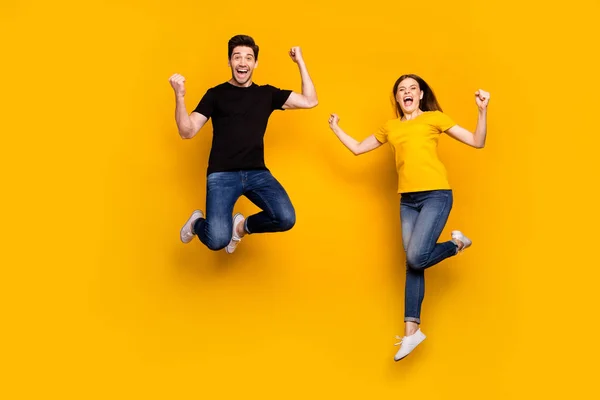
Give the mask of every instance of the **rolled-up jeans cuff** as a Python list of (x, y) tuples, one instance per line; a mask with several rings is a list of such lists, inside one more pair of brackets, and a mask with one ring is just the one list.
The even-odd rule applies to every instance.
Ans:
[(404, 322), (414, 322), (418, 324), (420, 324), (420, 318), (410, 317), (405, 317), (404, 320)]

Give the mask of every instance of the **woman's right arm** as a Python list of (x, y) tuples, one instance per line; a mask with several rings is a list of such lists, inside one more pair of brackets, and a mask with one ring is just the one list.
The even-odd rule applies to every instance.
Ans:
[(369, 136), (360, 142), (350, 136), (341, 129), (338, 124), (340, 118), (335, 114), (331, 114), (329, 121), (329, 125), (331, 130), (335, 133), (338, 138), (354, 155), (358, 155), (366, 153), (375, 149), (383, 145), (376, 138), (373, 134)]

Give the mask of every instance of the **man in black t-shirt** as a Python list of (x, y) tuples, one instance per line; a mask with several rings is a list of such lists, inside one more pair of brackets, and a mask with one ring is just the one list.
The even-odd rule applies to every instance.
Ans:
[[(182, 242), (189, 243), (195, 235), (211, 250), (220, 250), (225, 248), (228, 253), (233, 253), (242, 237), (248, 234), (288, 231), (295, 225), (295, 210), (285, 190), (269, 171), (264, 160), (264, 136), (271, 113), (276, 110), (314, 108), (318, 103), (315, 89), (306, 67), (299, 47), (293, 47), (288, 54), (298, 64), (302, 81), (302, 93), (280, 89), (270, 85), (258, 85), (252, 81), (252, 75), (258, 61), (259, 48), (251, 37), (238, 34), (230, 39), (228, 45), (228, 55), (232, 78), (228, 81), (208, 89), (193, 111), (188, 115), (184, 101), (185, 91), (185, 78), (177, 73), (169, 79), (176, 96), (176, 122), (180, 136), (185, 139), (192, 139), (208, 120), (212, 117), (213, 137), (207, 171), (207, 187), (206, 216), (199, 210), (195, 210), (181, 229), (180, 236)], [(242, 194), (263, 210), (246, 218), (238, 212), (232, 217), (234, 205)]]

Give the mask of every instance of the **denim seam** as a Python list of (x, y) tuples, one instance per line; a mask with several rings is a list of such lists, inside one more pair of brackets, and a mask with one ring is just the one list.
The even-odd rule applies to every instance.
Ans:
[(420, 300), (421, 296), (421, 291), (422, 289), (421, 284), (421, 280), (419, 279), (417, 285), (417, 289), (418, 297)]
[[(402, 223), (402, 208), (404, 207), (409, 210), (418, 212), (417, 208), (418, 208), (416, 204), (405, 197), (404, 202), (401, 198), (400, 205), (400, 213), (401, 225)], [(420, 318), (416, 317), (411, 317), (407, 316), (405, 311), (405, 315), (404, 322), (414, 322), (420, 325)], [(408, 238), (406, 245), (404, 249), (406, 256), (408, 256), (408, 250), (412, 236)], [(417, 295), (420, 299), (419, 293), (421, 289), (420, 280), (417, 284)], [(407, 262), (406, 269), (410, 269)], [(404, 247), (404, 242), (402, 246)]]
[[(443, 206), (440, 211), (436, 217), (436, 222), (439, 221), (440, 216), (443, 215), (443, 214), (448, 206), (448, 198), (447, 196), (443, 196), (446, 197)], [(428, 238), (428, 243), (431, 243), (431, 240), (433, 236), (433, 230), (430, 231), (430, 235)]]
[[(401, 228), (402, 226), (402, 206), (404, 206), (407, 208), (414, 210), (418, 212), (419, 211), (415, 209), (418, 208), (413, 204), (409, 204), (405, 202), (403, 204), (401, 200), (400, 207), (400, 212)], [(407, 257), (408, 255), (408, 250), (410, 243), (411, 237), (412, 239), (412, 233), (411, 236), (408, 240), (406, 244), (406, 248), (404, 250)], [(404, 248), (404, 244), (403, 242), (403, 246)]]
[(261, 192), (255, 192), (255, 193), (265, 204), (268, 209), (269, 213), (272, 215), (269, 215), (273, 218), (275, 217), (275, 213), (270, 204), (268, 203), (270, 202), (265, 201), (264, 197), (259, 193)]
[[(436, 264), (440, 262), (437, 260), (443, 260), (448, 257), (446, 257), (444, 254), (446, 253), (441, 253), (436, 259), (432, 260), (431, 260), (426, 264), (429, 266), (424, 267), (423, 270), (430, 267), (431, 266)], [(455, 250), (456, 247), (452, 250), (455, 254), (452, 255), (456, 255)], [(453, 246), (455, 246), (454, 244), (453, 242)]]
[[(275, 215), (274, 211), (269, 203), (270, 202), (265, 201), (264, 197), (260, 194), (260, 192), (255, 191), (254, 194), (259, 197), (266, 206), (266, 208), (267, 208), (271, 218), (274, 218), (275, 216)], [(249, 216), (248, 218), (250, 218)]]

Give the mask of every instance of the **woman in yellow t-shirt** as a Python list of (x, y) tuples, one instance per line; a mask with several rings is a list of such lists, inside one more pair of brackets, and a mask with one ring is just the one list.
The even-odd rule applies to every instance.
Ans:
[(472, 242), (459, 230), (452, 231), (450, 241), (437, 242), (446, 223), (453, 204), (453, 196), (445, 168), (437, 156), (437, 147), (440, 134), (445, 133), (457, 140), (478, 149), (483, 148), (486, 140), (487, 108), (490, 97), (489, 93), (482, 90), (475, 91), (475, 100), (479, 111), (476, 129), (474, 133), (458, 125), (443, 112), (430, 86), (419, 76), (410, 74), (402, 76), (394, 83), (393, 94), (395, 98), (397, 118), (389, 120), (370, 136), (360, 142), (345, 133), (338, 125), (339, 117), (333, 113), (329, 119), (329, 126), (339, 139), (353, 154), (359, 155), (373, 150), (388, 142), (394, 154), (398, 178), (398, 191), (400, 195), (400, 211), (403, 247), (406, 254), (405, 319), (405, 334), (400, 342), (401, 346), (394, 358), (396, 362), (406, 356), (426, 338), (420, 329), (421, 306), (424, 296), (424, 270), (468, 248)]

